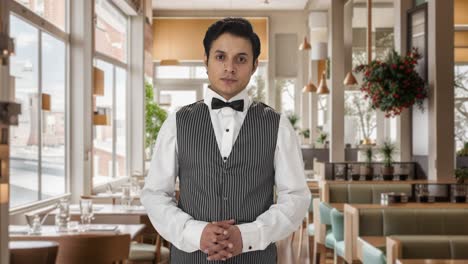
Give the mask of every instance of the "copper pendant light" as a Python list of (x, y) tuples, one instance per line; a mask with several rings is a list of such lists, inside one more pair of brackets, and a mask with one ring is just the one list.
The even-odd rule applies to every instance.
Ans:
[(352, 86), (358, 84), (358, 83), (355, 77), (352, 73), (352, 71), (350, 71), (346, 76), (343, 83), (344, 83), (344, 85), (348, 86)]
[(303, 43), (300, 44), (299, 49), (300, 50), (310, 50), (311, 48), (311, 46), (307, 39), (307, 37), (304, 37), (304, 39)]
[(305, 85), (302, 91), (303, 93), (310, 92), (312, 93), (317, 92), (317, 87), (311, 82), (309, 82), (309, 83)]
[(321, 78), (317, 92), (317, 94), (329, 94), (330, 92), (326, 83), (326, 76), (325, 71), (324, 71)]
[[(367, 0), (367, 19), (368, 17), (367, 26), (367, 58), (368, 64), (369, 66), (372, 60), (372, 0)], [(356, 79), (353, 74), (351, 69), (346, 76), (344, 80), (344, 85), (348, 86), (352, 86), (358, 84)]]

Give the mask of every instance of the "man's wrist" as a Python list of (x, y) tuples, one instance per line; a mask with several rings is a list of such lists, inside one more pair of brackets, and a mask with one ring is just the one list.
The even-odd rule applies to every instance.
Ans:
[(259, 244), (259, 231), (258, 227), (255, 223), (251, 222), (253, 223), (248, 223), (237, 225), (240, 231), (241, 235), (242, 242), (243, 244), (242, 253), (249, 252), (257, 250), (259, 250), (258, 246)]

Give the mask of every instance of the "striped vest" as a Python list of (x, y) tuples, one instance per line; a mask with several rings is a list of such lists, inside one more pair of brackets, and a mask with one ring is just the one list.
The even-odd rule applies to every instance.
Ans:
[[(253, 103), (250, 107), (229, 156), (226, 160), (221, 156), (217, 143), (208, 107), (200, 101), (182, 108), (176, 114), (180, 190), (178, 207), (198, 220), (208, 222), (235, 219), (237, 224), (253, 222), (273, 204), (273, 187), (275, 182), (274, 159), (280, 116), (271, 108), (261, 103)], [(256, 264), (271, 264), (276, 263), (276, 246), (272, 243), (265, 250), (248, 252), (234, 257), (223, 263)], [(172, 246), (171, 253), (171, 263), (194, 263), (219, 263), (206, 260), (207, 255), (199, 250), (192, 253), (186, 253)]]

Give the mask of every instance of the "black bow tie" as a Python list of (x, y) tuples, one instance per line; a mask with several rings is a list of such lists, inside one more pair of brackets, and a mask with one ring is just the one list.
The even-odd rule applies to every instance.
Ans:
[(213, 109), (219, 109), (225, 107), (230, 107), (235, 110), (241, 112), (243, 111), (244, 107), (244, 100), (238, 100), (230, 102), (225, 102), (217, 98), (212, 98), (211, 107)]

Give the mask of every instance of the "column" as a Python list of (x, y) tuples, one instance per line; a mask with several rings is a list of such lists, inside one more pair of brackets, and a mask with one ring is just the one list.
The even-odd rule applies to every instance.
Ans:
[[(412, 1), (402, 0), (395, 0), (394, 3), (395, 20), (394, 29), (394, 42), (395, 50), (401, 54), (406, 54), (407, 50), (407, 12), (412, 6)], [(411, 125), (410, 110), (404, 110), (397, 119), (397, 137), (397, 147), (399, 150), (400, 161), (412, 161), (412, 154), (411, 139), (412, 135), (411, 130)]]
[(130, 141), (130, 151), (129, 155), (130, 161), (130, 176), (133, 174), (143, 174), (145, 169), (144, 167), (145, 141), (145, 98), (144, 61), (144, 53), (145, 49), (144, 45), (145, 23), (145, 18), (143, 14), (131, 17), (130, 22), (131, 30), (130, 45), (129, 78), (130, 76), (129, 85), (130, 89), (127, 91), (130, 99), (129, 107), (127, 109), (127, 115), (130, 120), (126, 123), (130, 125), (129, 133)]
[(81, 195), (87, 195), (91, 194), (92, 188), (92, 114), (92, 93), (93, 83), (92, 79), (93, 65), (94, 40), (93, 33), (93, 16), (94, 10), (93, 1), (70, 1), (70, 17), (70, 98), (74, 98), (70, 102), (70, 138), (74, 139), (70, 141), (70, 185), (72, 196), (72, 202), (78, 202)]
[(330, 120), (329, 118), (330, 126), (330, 162), (340, 162), (344, 161), (344, 88), (343, 81), (345, 76), (344, 67), (345, 62), (344, 58), (345, 56), (344, 51), (345, 47), (344, 42), (344, 6), (345, 2), (342, 0), (331, 0), (330, 17), (329, 51), (331, 62), (331, 66), (330, 73), (331, 81), (329, 98)]
[(434, 180), (445, 180), (454, 178), (454, 100), (454, 0), (448, 0), (444, 1), (428, 0), (428, 65), (430, 94), (428, 103), (429, 107), (428, 111), (429, 115), (429, 143), (428, 178)]

